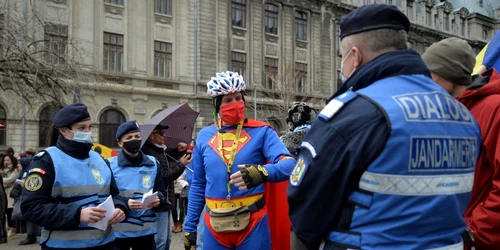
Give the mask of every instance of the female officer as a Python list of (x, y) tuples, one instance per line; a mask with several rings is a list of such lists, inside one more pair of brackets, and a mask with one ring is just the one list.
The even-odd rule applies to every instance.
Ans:
[[(130, 210), (129, 218), (125, 221), (114, 226), (117, 245), (120, 250), (128, 250), (131, 248), (134, 250), (156, 250), (155, 240), (154, 236), (157, 232), (156, 217), (155, 212), (151, 209), (166, 201), (161, 191), (165, 189), (164, 185), (161, 178), (161, 173), (154, 157), (146, 155), (140, 151), (141, 141), (139, 126), (135, 120), (121, 124), (117, 130), (116, 139), (122, 150), (119, 155), (109, 159), (110, 165), (117, 183), (121, 196), (127, 199)], [(141, 200), (144, 194), (152, 189), (155, 192), (160, 191), (157, 198), (150, 204), (143, 204)]]
[(64, 249), (113, 250), (117, 249), (112, 227), (108, 226), (106, 230), (101, 230), (88, 226), (88, 223), (96, 223), (105, 217), (106, 210), (95, 207), (111, 195), (116, 208), (107, 224), (112, 225), (123, 221), (128, 213), (127, 205), (120, 196), (110, 168), (98, 154), (90, 150), (92, 145), (91, 123), (90, 116), (85, 105), (77, 103), (63, 107), (55, 116), (53, 122), (59, 133), (56, 145), (45, 149), (35, 156), (30, 166), (31, 168), (25, 181), (25, 190), (21, 200), (21, 209), (26, 218), (35, 224), (43, 226), (40, 242), (43, 249)]

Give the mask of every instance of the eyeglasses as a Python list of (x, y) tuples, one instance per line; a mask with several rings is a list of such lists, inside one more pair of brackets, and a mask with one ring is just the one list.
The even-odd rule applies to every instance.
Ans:
[(158, 134), (162, 136), (166, 136), (164, 132), (156, 131), (151, 133), (152, 134), (155, 135), (153, 134)]

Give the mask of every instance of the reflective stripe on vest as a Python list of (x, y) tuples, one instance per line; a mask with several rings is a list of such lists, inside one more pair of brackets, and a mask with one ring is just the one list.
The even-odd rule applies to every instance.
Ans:
[[(157, 172), (156, 159), (151, 156), (146, 156), (156, 165), (152, 166), (118, 166), (118, 156), (116, 156), (108, 159), (121, 196), (127, 199), (141, 200), (144, 193), (145, 193), (154, 188), (154, 184), (157, 176)], [(157, 233), (156, 232), (156, 226), (152, 227), (151, 224), (156, 225), (156, 216), (152, 209), (146, 210), (129, 210), (129, 219), (114, 226), (116, 237), (120, 238), (139, 237)]]
[(356, 249), (409, 249), (448, 248), (462, 243), (461, 235), (466, 226), (462, 216), (469, 202), (475, 167), (481, 143), (479, 127), (468, 110), (429, 78), (422, 75), (388, 77), (356, 92), (356, 94), (373, 102), (385, 113), (391, 128), (390, 135), (382, 151), (365, 170), (359, 181), (359, 190), (349, 193), (347, 206), (355, 204), (354, 209), (344, 209), (340, 221), (351, 223), (332, 226), (338, 230), (331, 233), (327, 245), (332, 243)]
[[(113, 229), (110, 225), (105, 231), (97, 230), (69, 230), (65, 231), (59, 230), (51, 230), (42, 229), (40, 241), (41, 242), (48, 238), (51, 245), (60, 245), (61, 247), (56, 248), (89, 248), (89, 245), (98, 246), (107, 244), (111, 242), (115, 239)], [(68, 241), (69, 238), (72, 241)]]
[(471, 192), (474, 177), (474, 173), (459, 174), (451, 175), (393, 175), (364, 172), (359, 183), (359, 188), (364, 190), (384, 194), (395, 195), (418, 196), (447, 195), (466, 193)]
[(144, 236), (149, 235), (156, 234), (157, 230), (157, 226), (156, 222), (147, 222), (142, 225), (138, 225), (129, 223), (119, 223), (113, 226), (113, 227), (115, 231), (115, 236), (118, 238), (128, 238), (139, 237), (136, 235), (140, 235)]
[[(50, 147), (44, 150), (50, 154), (54, 166), (55, 176), (54, 182), (51, 193), (52, 197), (62, 200), (66, 204), (74, 204), (83, 207), (94, 207), (105, 200), (110, 194), (110, 187), (112, 175), (111, 171), (104, 160), (96, 153), (92, 151), (89, 152), (89, 158), (82, 160), (74, 158), (66, 154), (56, 147)], [(104, 231), (89, 227), (84, 223), (79, 223), (78, 229), (67, 231), (58, 230), (42, 229), (41, 242), (52, 248), (89, 248), (104, 245), (114, 240), (114, 235), (111, 227)]]
[[(53, 187), (52, 192), (52, 196), (56, 196), (54, 197), (60, 196), (69, 197), (80, 196), (84, 189), (86, 193), (99, 194), (104, 194), (105, 196), (106, 192), (104, 188), (103, 190), (103, 185), (82, 185), (78, 186), (67, 186), (63, 187), (59, 186), (57, 187)], [(109, 185), (107, 185), (107, 188), (109, 188)]]

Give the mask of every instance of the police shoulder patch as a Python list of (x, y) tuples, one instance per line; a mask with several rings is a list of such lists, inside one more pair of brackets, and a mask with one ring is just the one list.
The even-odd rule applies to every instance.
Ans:
[(34, 173), (40, 173), (41, 175), (45, 175), (46, 173), (46, 171), (40, 168), (34, 168), (29, 170), (29, 174)]
[(304, 159), (305, 158), (301, 157), (297, 160), (297, 162), (294, 168), (290, 177), (290, 184), (293, 186), (299, 186), (302, 181), (305, 174), (309, 165)]
[(42, 177), (38, 174), (31, 174), (26, 178), (24, 186), (27, 191), (33, 192), (38, 190), (42, 187), (43, 183)]
[(349, 91), (347, 91), (341, 95), (331, 100), (320, 113), (318, 117), (323, 120), (328, 121), (347, 103), (354, 99), (358, 96), (355, 92)]

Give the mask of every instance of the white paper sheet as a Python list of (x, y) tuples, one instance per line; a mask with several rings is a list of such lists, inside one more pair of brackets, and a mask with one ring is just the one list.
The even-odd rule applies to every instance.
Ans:
[(111, 194), (105, 201), (97, 206), (99, 208), (106, 210), (105, 216), (106, 217), (101, 220), (95, 223), (88, 223), (88, 226), (96, 228), (102, 230), (106, 230), (108, 226), (108, 223), (115, 210), (115, 208), (113, 200), (111, 196)]
[(151, 204), (158, 196), (157, 192), (154, 192), (153, 194), (153, 189), (151, 189), (151, 190), (144, 194), (141, 201), (143, 205), (144, 209), (147, 209)]

